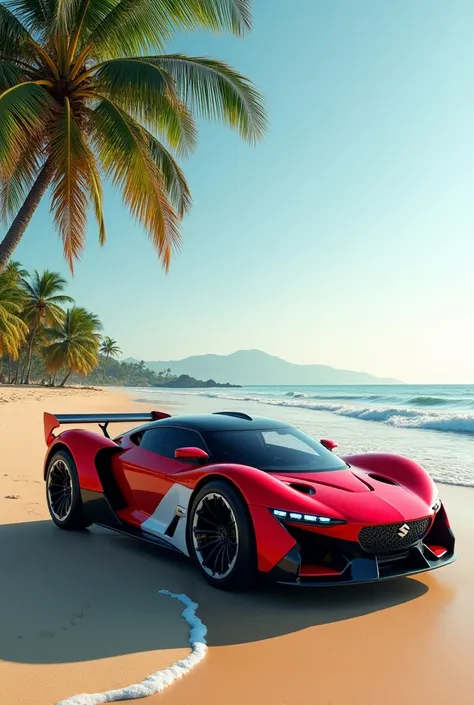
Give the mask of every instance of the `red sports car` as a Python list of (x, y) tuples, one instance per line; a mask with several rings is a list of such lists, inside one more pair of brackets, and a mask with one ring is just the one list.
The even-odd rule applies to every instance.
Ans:
[[(337, 444), (327, 440), (317, 441), (300, 430), (283, 422), (234, 412), (172, 417), (162, 412), (83, 415), (44, 415), (45, 438), (48, 447), (44, 468), (48, 506), (53, 521), (62, 529), (79, 530), (95, 524), (192, 556), (208, 583), (222, 589), (240, 589), (250, 587), (261, 573), (278, 582), (302, 586), (354, 584), (416, 574), (454, 562), (454, 536), (433, 480), (416, 462), (397, 455), (371, 453), (339, 457), (332, 452)], [(107, 429), (110, 422), (147, 422), (111, 440)], [(53, 431), (62, 424), (98, 423), (104, 435), (76, 428), (55, 435)]]

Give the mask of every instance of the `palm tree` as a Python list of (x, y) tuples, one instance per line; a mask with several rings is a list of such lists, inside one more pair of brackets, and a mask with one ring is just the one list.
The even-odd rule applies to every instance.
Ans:
[(0, 274), (0, 356), (8, 355), (8, 381), (11, 382), (11, 361), (18, 359), (20, 350), (26, 339), (28, 328), (21, 316), (25, 298), (25, 293), (19, 285), (20, 278), (23, 273), (18, 262), (11, 262), (4, 272)]
[(21, 280), (28, 276), (28, 271), (22, 267), (21, 263), (17, 261), (11, 260), (8, 264), (4, 272), (5, 275), (10, 278), (14, 286), (19, 284)]
[(116, 340), (108, 336), (105, 336), (102, 341), (100, 348), (100, 353), (105, 356), (104, 371), (104, 377), (105, 377), (107, 370), (109, 359), (112, 357), (117, 357), (121, 353), (121, 349), (118, 345)]
[(45, 348), (45, 359), (46, 369), (49, 374), (55, 375), (62, 370), (66, 370), (66, 375), (60, 384), (62, 388), (73, 372), (85, 375), (91, 372), (98, 364), (101, 324), (98, 317), (81, 307), (74, 307), (66, 311), (64, 319), (50, 329), (49, 335), (53, 342)]
[(166, 42), (179, 31), (202, 28), (242, 35), (250, 26), (250, 0), (11, 0), (0, 2), (0, 209), (12, 222), (0, 246), (0, 273), (4, 269), (47, 188), (51, 189), (51, 210), (63, 242), (65, 256), (71, 269), (84, 247), (88, 205), (92, 205), (97, 220), (99, 241), (104, 244), (106, 237), (102, 205), (101, 172), (122, 190), (124, 202), (147, 232), (166, 271), (172, 252), (180, 243), (179, 223), (191, 203), (190, 191), (182, 171), (171, 152), (184, 155), (196, 146), (195, 115), (224, 121), (250, 143), (260, 139), (266, 130), (266, 115), (261, 96), (249, 80), (223, 62), (214, 59), (162, 53)]
[(36, 269), (30, 276), (23, 279), (22, 283), (26, 293), (26, 301), (23, 314), (30, 328), (27, 357), (23, 382), (28, 385), (30, 374), (33, 350), (38, 330), (40, 325), (53, 326), (59, 324), (64, 318), (63, 305), (74, 302), (72, 298), (62, 293), (67, 284), (66, 280), (57, 273), (46, 270), (40, 275)]

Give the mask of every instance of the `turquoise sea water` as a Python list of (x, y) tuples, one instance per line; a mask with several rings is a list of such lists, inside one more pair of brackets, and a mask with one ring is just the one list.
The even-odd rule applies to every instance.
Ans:
[(426, 467), (438, 481), (474, 486), (474, 385), (423, 386), (419, 385), (372, 385), (368, 386), (344, 386), (250, 387), (234, 389), (179, 390), (145, 389), (134, 388), (133, 393), (137, 400), (144, 401), (156, 408), (164, 407), (174, 413), (196, 413), (220, 410), (240, 410), (248, 413), (285, 419), (317, 437), (335, 437), (339, 444), (341, 452), (386, 450), (413, 456)]

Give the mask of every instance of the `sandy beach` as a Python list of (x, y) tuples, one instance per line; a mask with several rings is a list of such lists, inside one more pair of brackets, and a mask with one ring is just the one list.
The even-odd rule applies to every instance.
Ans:
[(474, 579), (474, 489), (440, 485), (457, 539), (458, 561), (451, 566), (420, 577), (355, 588), (311, 590), (272, 589), (248, 594), (226, 594), (210, 589), (187, 561), (98, 528), (77, 535), (59, 531), (48, 518), (42, 475), (44, 447), (42, 412), (54, 413), (135, 410), (145, 408), (121, 393), (97, 390), (0, 388), (0, 427), (2, 447), (0, 474), (0, 562), (2, 573), (0, 592), (0, 703), (7, 705), (52, 705), (77, 693), (100, 692), (142, 680), (149, 674), (173, 663), (188, 654), (188, 628), (180, 616), (182, 606), (159, 593), (160, 588), (185, 593), (200, 605), (198, 613), (208, 629), (209, 655), (195, 670), (163, 693), (141, 701), (153, 705), (271, 705), (412, 705), (473, 705), (474, 609), (471, 590)]

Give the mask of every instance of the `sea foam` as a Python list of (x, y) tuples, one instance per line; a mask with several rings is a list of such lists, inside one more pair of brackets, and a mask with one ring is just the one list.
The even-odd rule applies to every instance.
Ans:
[(161, 692), (175, 681), (185, 675), (205, 657), (207, 650), (205, 637), (207, 629), (195, 612), (199, 605), (195, 603), (186, 595), (172, 593), (167, 590), (160, 590), (160, 593), (180, 601), (185, 607), (181, 614), (190, 627), (189, 640), (191, 647), (191, 653), (171, 666), (148, 676), (144, 681), (114, 690), (110, 690), (103, 693), (97, 693), (76, 695), (61, 701), (58, 705), (99, 705), (106, 703), (143, 698)]

